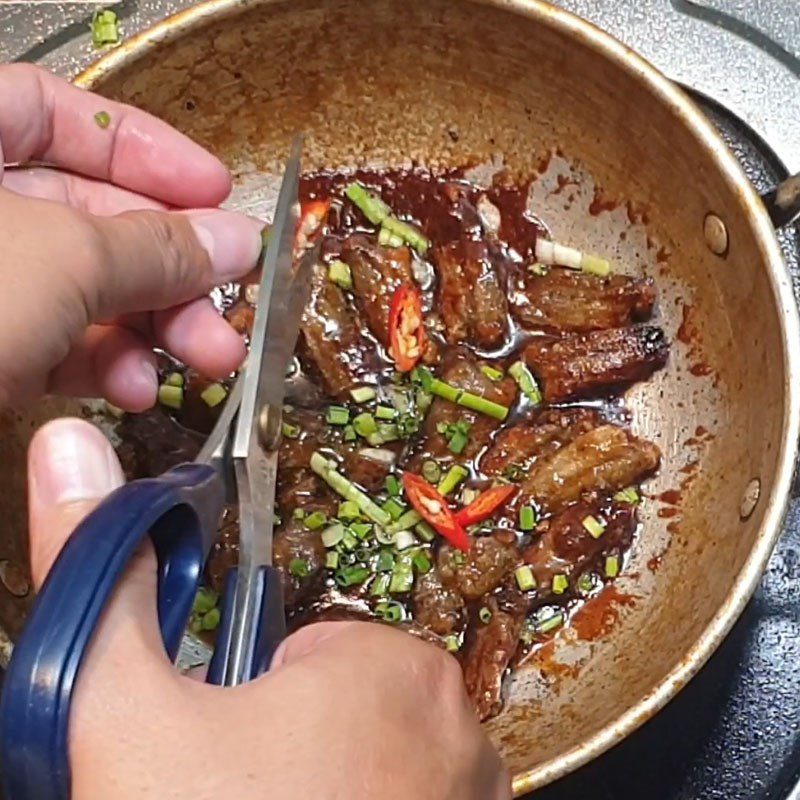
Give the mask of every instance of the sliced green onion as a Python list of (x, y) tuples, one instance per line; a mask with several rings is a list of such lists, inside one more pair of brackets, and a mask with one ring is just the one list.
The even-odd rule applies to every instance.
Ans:
[(413, 572), (412, 565), (409, 560), (400, 560), (395, 565), (392, 571), (389, 587), (389, 592), (393, 594), (409, 592), (413, 585)]
[(420, 514), (411, 508), (389, 526), (388, 532), (393, 535), (399, 532), (413, 528), (423, 520)]
[(516, 464), (509, 464), (504, 468), (501, 476), (502, 478), (511, 482), (520, 482), (524, 476), (523, 468)]
[(403, 240), (401, 237), (394, 234), (385, 226), (381, 226), (378, 236), (378, 245), (386, 247), (398, 247), (403, 245)]
[(114, 11), (105, 9), (107, 10), (97, 10), (94, 12), (90, 26), (92, 41), (95, 48), (99, 48), (119, 42), (118, 18)]
[(529, 591), (536, 588), (536, 583), (531, 566), (524, 565), (517, 568), (514, 573), (518, 587), (523, 591)]
[(619, 575), (620, 567), (620, 561), (618, 556), (614, 555), (608, 555), (605, 560), (604, 570), (606, 577), (613, 579)]
[(433, 541), (436, 534), (433, 528), (425, 521), (421, 521), (414, 526), (414, 530), (418, 537), (423, 541), (429, 543)]
[(334, 547), (342, 541), (345, 533), (344, 525), (340, 523), (335, 523), (324, 530), (321, 534), (321, 539), (323, 544), (326, 548), (330, 548)]
[(384, 511), (353, 483), (337, 471), (335, 462), (331, 462), (318, 452), (314, 452), (311, 457), (310, 462), (311, 469), (317, 474), (335, 491), (347, 500), (353, 501), (364, 515), (379, 525), (385, 527), (392, 521), (389, 515)]
[(450, 495), (469, 474), (468, 470), (463, 466), (456, 464), (451, 467), (442, 479), (437, 487), (438, 492), (444, 496)]
[(217, 593), (205, 587), (200, 587), (197, 592), (194, 601), (192, 610), (196, 613), (201, 614), (205, 614), (217, 605), (218, 599)]
[(349, 528), (356, 537), (360, 540), (366, 539), (372, 530), (372, 526), (367, 523), (354, 522), (350, 524)]
[(559, 611), (549, 616), (537, 621), (535, 628), (537, 633), (548, 633), (560, 627), (564, 621), (564, 613)]
[(352, 289), (353, 285), (352, 276), (350, 268), (346, 263), (340, 260), (333, 260), (328, 267), (328, 279), (339, 287), (347, 290)]
[(481, 623), (488, 624), (491, 620), (493, 615), (491, 611), (488, 607), (484, 606), (480, 608), (478, 615)]
[(228, 394), (225, 387), (218, 383), (213, 383), (206, 388), (201, 394), (201, 398), (209, 408), (215, 407), (224, 401)]
[(181, 409), (183, 402), (183, 390), (181, 387), (162, 384), (158, 390), (158, 401), (163, 405), (177, 410)]
[(502, 421), (506, 419), (509, 412), (508, 408), (487, 399), (462, 390), (436, 378), (427, 369), (418, 367), (415, 371), (420, 378), (423, 387), (426, 391), (462, 406)]
[(515, 380), (524, 396), (534, 405), (539, 405), (542, 401), (541, 391), (533, 375), (527, 366), (521, 361), (517, 361), (509, 367), (509, 373)]
[(599, 277), (607, 277), (611, 272), (611, 266), (609, 261), (600, 257), (588, 254), (584, 254), (581, 261), (581, 269), (586, 273), (595, 275)]
[(615, 501), (631, 505), (637, 505), (640, 501), (640, 495), (635, 487), (628, 487), (616, 493), (613, 497)]
[(460, 648), (461, 644), (460, 640), (458, 636), (454, 634), (449, 634), (451, 635), (446, 636), (444, 640), (445, 647), (448, 652), (453, 653), (457, 652)]
[(597, 256), (586, 254), (576, 249), (542, 238), (538, 238), (535, 245), (535, 255), (537, 260), (545, 265), (557, 265), (586, 272), (601, 277), (605, 277), (610, 274), (611, 270), (610, 262)]
[(468, 443), (468, 435), (460, 430), (456, 430), (448, 442), (448, 449), (455, 454), (461, 454)]
[(386, 420), (394, 420), (397, 415), (397, 410), (389, 407), (378, 405), (375, 411), (375, 415), (377, 419)]
[(163, 383), (168, 386), (173, 386), (184, 387), (185, 381), (184, 376), (179, 372), (171, 372), (166, 378)]
[(292, 575), (298, 578), (306, 578), (310, 573), (310, 567), (307, 560), (298, 558), (293, 558), (289, 564), (289, 570)]
[(350, 394), (354, 402), (359, 404), (368, 402), (376, 398), (376, 392), (374, 388), (367, 386), (363, 386), (361, 387), (357, 387), (350, 390)]
[(293, 439), (298, 438), (301, 432), (301, 428), (299, 426), (291, 424), (286, 422), (282, 422), (281, 427), (281, 432), (284, 437)]
[(370, 593), (373, 596), (384, 596), (388, 593), (391, 576), (387, 572), (375, 576), (371, 584)]
[(545, 276), (550, 271), (546, 265), (536, 262), (534, 262), (528, 266), (528, 271), (533, 274), (537, 276)]
[(219, 626), (221, 615), (219, 608), (213, 608), (202, 617), (201, 624), (202, 630), (209, 631), (215, 630)]
[(420, 418), (412, 414), (401, 414), (397, 420), (397, 428), (398, 434), (401, 438), (408, 439), (420, 430)]
[(395, 497), (399, 496), (402, 490), (401, 485), (397, 478), (393, 475), (388, 475), (385, 480), (385, 486), (386, 490), (390, 496)]
[(364, 187), (357, 183), (351, 183), (345, 189), (344, 193), (347, 198), (351, 200), (370, 222), (377, 225), (382, 223), (391, 213), (391, 209), (384, 201), (367, 191)]
[(349, 411), (346, 407), (340, 406), (329, 406), (326, 410), (325, 420), (328, 424), (335, 425), (346, 425), (349, 421)]
[(301, 508), (294, 508), (292, 515), (293, 519), (298, 520), (303, 520), (305, 516), (305, 511)]
[(326, 524), (327, 518), (325, 514), (321, 511), (317, 510), (307, 515), (304, 520), (304, 526), (310, 530), (317, 530)]
[(552, 591), (558, 595), (562, 594), (569, 588), (569, 581), (565, 574), (557, 574), (553, 576), (552, 583)]
[(437, 483), (441, 477), (441, 468), (435, 461), (427, 460), (422, 465), (421, 472), (426, 481), (432, 484)]
[(431, 570), (432, 566), (431, 562), (426, 553), (422, 551), (418, 551), (412, 558), (412, 564), (419, 574), (425, 574)]
[(598, 520), (593, 516), (589, 515), (582, 520), (582, 525), (589, 533), (593, 538), (598, 539), (605, 533), (606, 524)]
[(345, 442), (351, 442), (357, 440), (357, 435), (355, 430), (352, 425), (346, 425), (343, 432), (343, 437)]
[(107, 111), (100, 111), (94, 114), (94, 119), (97, 125), (102, 129), (106, 129), (110, 126), (111, 118)]
[(381, 505), (382, 509), (388, 513), (392, 520), (396, 521), (401, 517), (405, 510), (404, 506), (395, 499), (393, 498), (389, 498)]
[(377, 424), (373, 415), (365, 412), (358, 415), (352, 421), (353, 426), (357, 434), (365, 438), (373, 434), (377, 433), (378, 429)]
[(347, 501), (341, 502), (338, 507), (337, 517), (344, 521), (356, 520), (360, 515), (360, 509), (358, 503), (348, 499)]
[(533, 530), (536, 525), (536, 514), (534, 508), (529, 505), (525, 505), (520, 508), (519, 515), (519, 522), (520, 530), (527, 531)]
[(383, 527), (377, 527), (375, 531), (375, 538), (378, 543), (385, 545), (394, 545), (396, 536), (396, 533), (393, 527), (400, 523), (400, 519), (398, 522), (393, 523), (388, 527), (392, 529), (390, 530)]
[(459, 497), (459, 501), (462, 505), (466, 506), (473, 502), (481, 493), (480, 490), (468, 487), (464, 487), (461, 492)]
[(335, 551), (331, 551), (326, 554), (326, 568), (333, 570), (337, 569), (339, 565), (339, 554)]
[(367, 546), (363, 545), (355, 549), (356, 560), (363, 563), (369, 562), (373, 555), (373, 549)]
[(483, 365), (479, 368), (485, 377), (494, 382), (499, 382), (504, 377), (504, 373), (502, 371), (488, 365)]
[(335, 575), (335, 582), (341, 587), (347, 587), (363, 583), (370, 575), (370, 571), (365, 567), (357, 565), (351, 565), (340, 568)]
[(399, 551), (403, 551), (416, 544), (415, 538), (411, 532), (407, 530), (400, 531), (396, 534), (394, 544), (395, 548)]
[(366, 439), (369, 444), (374, 447), (379, 447), (385, 444), (395, 441), (399, 438), (399, 434), (397, 426), (392, 424), (378, 424), (377, 431), (371, 434), (367, 435)]
[(350, 529), (345, 529), (341, 543), (341, 548), (347, 551), (353, 551), (358, 546), (359, 540)]
[(375, 608), (376, 613), (385, 621), (394, 624), (401, 622), (405, 617), (405, 609), (401, 604), (393, 601), (386, 601), (378, 604)]
[(395, 559), (390, 549), (380, 549), (375, 566), (375, 572), (384, 572), (391, 571), (395, 564)]
[(588, 595), (598, 587), (599, 583), (598, 577), (593, 573), (585, 573), (577, 580), (577, 588), (581, 594)]
[(420, 255), (424, 255), (427, 251), (430, 245), (429, 241), (420, 230), (410, 224), (390, 215), (385, 218), (382, 222), (382, 227), (415, 249)]
[(355, 553), (345, 550), (338, 551), (339, 559), (339, 563), (340, 567), (350, 566), (355, 564), (357, 560)]

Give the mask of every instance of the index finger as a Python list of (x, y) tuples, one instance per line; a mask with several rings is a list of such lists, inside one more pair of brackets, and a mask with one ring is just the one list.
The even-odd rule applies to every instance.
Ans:
[[(112, 101), (78, 88), (35, 66), (17, 64), (0, 67), (0, 164), (39, 160), (94, 178), (98, 178), (177, 206), (217, 206), (228, 196), (231, 186), (230, 174), (219, 160), (190, 139), (164, 122), (141, 110)], [(108, 125), (103, 128), (94, 115), (103, 112), (108, 115)]]

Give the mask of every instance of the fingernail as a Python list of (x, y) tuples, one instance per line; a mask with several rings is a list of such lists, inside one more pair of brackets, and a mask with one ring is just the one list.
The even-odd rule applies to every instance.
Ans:
[(124, 483), (124, 475), (112, 446), (99, 429), (87, 422), (75, 419), (60, 419), (49, 423), (37, 432), (30, 446), (28, 462), (32, 504), (40, 509), (78, 501), (101, 498)]
[(232, 212), (218, 210), (218, 211), (189, 212), (190, 221), (201, 244), (208, 253), (215, 273), (222, 282), (240, 277), (252, 269), (255, 264), (261, 249), (261, 230), (263, 223), (246, 216)]

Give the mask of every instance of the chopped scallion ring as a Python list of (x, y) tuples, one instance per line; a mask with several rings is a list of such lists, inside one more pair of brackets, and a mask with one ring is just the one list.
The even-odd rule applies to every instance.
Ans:
[(576, 249), (542, 238), (538, 238), (535, 247), (535, 256), (542, 265), (556, 265), (578, 270), (601, 277), (609, 276), (611, 270), (610, 262), (597, 256), (586, 254)]
[(401, 494), (402, 488), (398, 479), (393, 475), (388, 475), (385, 480), (385, 486), (386, 490), (390, 496), (395, 497), (399, 496)]
[(394, 624), (402, 622), (406, 614), (405, 609), (401, 604), (394, 601), (384, 601), (376, 605), (375, 610), (376, 614), (385, 621)]
[(425, 391), (470, 409), (502, 421), (506, 419), (509, 412), (508, 408), (485, 398), (460, 389), (436, 378), (425, 368), (418, 367), (415, 371), (418, 379)]
[(621, 490), (614, 495), (613, 499), (618, 502), (636, 506), (641, 500), (639, 493), (635, 487), (628, 487)]
[(488, 607), (484, 606), (480, 608), (478, 615), (481, 623), (488, 624), (491, 620), (493, 615), (491, 610)]
[(360, 404), (368, 402), (375, 399), (376, 395), (376, 392), (374, 388), (369, 386), (364, 386), (360, 387), (357, 387), (350, 390), (350, 394), (354, 402)]
[(338, 568), (339, 564), (339, 554), (335, 551), (331, 551), (326, 554), (326, 568), (330, 570), (334, 570)]
[(582, 525), (589, 533), (593, 538), (598, 539), (602, 536), (606, 528), (606, 524), (600, 521), (591, 514), (582, 520)]
[(438, 482), (441, 477), (441, 468), (435, 461), (427, 460), (422, 465), (421, 471), (424, 478), (430, 483), (434, 484)]
[(483, 375), (493, 382), (498, 382), (503, 379), (504, 375), (502, 371), (488, 365), (482, 365), (480, 369)]
[(352, 276), (350, 268), (346, 263), (340, 260), (333, 260), (328, 267), (328, 277), (331, 282), (346, 290), (352, 289), (353, 285)]
[(619, 575), (620, 567), (620, 560), (618, 556), (614, 555), (608, 555), (605, 560), (604, 570), (606, 577), (613, 579)]
[(351, 500), (347, 500), (339, 504), (338, 509), (337, 517), (344, 521), (356, 520), (360, 515), (360, 509), (357, 503)]
[(395, 499), (393, 498), (389, 498), (382, 504), (382, 509), (388, 513), (392, 520), (396, 521), (401, 517), (405, 510), (404, 506)]
[(519, 515), (519, 522), (520, 530), (525, 531), (529, 531), (534, 529), (536, 525), (536, 513), (533, 507), (529, 505), (525, 505), (520, 508)]
[(340, 543), (344, 537), (345, 531), (344, 525), (340, 523), (335, 523), (328, 527), (322, 532), (321, 537), (322, 543), (326, 548), (330, 548), (334, 547)]
[(378, 432), (377, 424), (373, 415), (368, 413), (363, 413), (356, 416), (352, 422), (355, 432), (360, 436), (365, 438)]
[(445, 637), (444, 641), (446, 650), (451, 653), (459, 652), (458, 651), (462, 645), (458, 636), (454, 634), (452, 634)]
[(325, 514), (321, 511), (314, 511), (306, 516), (303, 521), (306, 528), (310, 530), (317, 530), (326, 524), (327, 518)]
[(378, 405), (375, 410), (375, 418), (382, 420), (394, 420), (397, 416), (398, 413), (396, 409), (385, 406)]
[(533, 375), (527, 366), (521, 361), (517, 361), (509, 367), (509, 373), (515, 380), (524, 396), (534, 405), (539, 405), (542, 401), (541, 391)]
[(395, 537), (394, 544), (395, 548), (399, 551), (402, 551), (414, 546), (417, 543), (412, 533), (408, 530), (398, 531)]
[(160, 404), (176, 410), (181, 410), (183, 403), (183, 391), (182, 387), (163, 384), (158, 388), (158, 400)]
[(111, 120), (109, 113), (105, 111), (100, 111), (94, 114), (94, 119), (97, 125), (102, 129), (106, 129), (109, 127)]
[(542, 618), (536, 623), (535, 627), (536, 633), (548, 633), (560, 627), (564, 621), (564, 616), (563, 612), (559, 611), (550, 616)]
[(339, 586), (344, 588), (363, 583), (371, 574), (367, 568), (359, 565), (349, 565), (340, 568), (337, 572), (334, 579)]
[(567, 576), (562, 574), (557, 574), (553, 576), (552, 583), (552, 589), (553, 593), (559, 595), (564, 593), (569, 588), (569, 582)]
[(521, 591), (529, 591), (536, 588), (536, 583), (531, 566), (524, 565), (517, 568), (514, 573), (516, 581)]
[(227, 396), (227, 391), (224, 386), (219, 383), (214, 383), (206, 387), (200, 396), (206, 405), (210, 408), (214, 408), (225, 400)]
[(281, 431), (283, 436), (287, 438), (296, 438), (300, 435), (301, 431), (300, 427), (286, 422), (282, 422), (281, 427)]
[(307, 560), (298, 558), (295, 558), (290, 561), (289, 570), (293, 576), (301, 579), (307, 577), (310, 573), (310, 567)]
[(325, 420), (328, 424), (340, 426), (348, 425), (349, 420), (349, 411), (346, 407), (340, 406), (329, 406), (326, 410)]

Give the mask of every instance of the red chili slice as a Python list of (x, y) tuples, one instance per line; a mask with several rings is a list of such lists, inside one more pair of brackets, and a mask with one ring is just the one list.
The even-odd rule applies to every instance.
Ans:
[(455, 514), (456, 521), (464, 527), (478, 523), (490, 517), (494, 512), (505, 504), (518, 489), (512, 485), (492, 487), (483, 492), (472, 502)]
[(417, 288), (410, 284), (404, 284), (397, 288), (392, 299), (389, 318), (390, 354), (400, 372), (406, 372), (412, 370), (421, 357), (425, 347), (426, 340), (422, 314), (421, 294)]
[(409, 501), (415, 510), (441, 535), (457, 548), (465, 552), (469, 551), (471, 544), (470, 538), (452, 513), (447, 504), (447, 500), (434, 487), (421, 477), (412, 473), (404, 472), (402, 478), (403, 486)]

